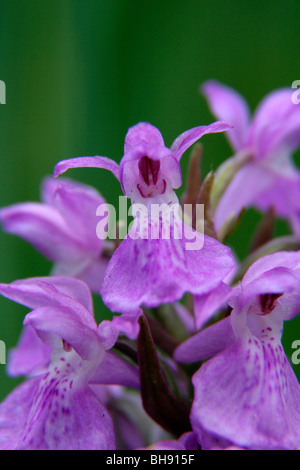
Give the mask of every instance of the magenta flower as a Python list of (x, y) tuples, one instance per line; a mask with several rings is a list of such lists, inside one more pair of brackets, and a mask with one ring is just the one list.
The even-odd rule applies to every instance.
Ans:
[(99, 205), (106, 204), (104, 200), (94, 188), (68, 180), (63, 180), (56, 181), (51, 178), (46, 178), (42, 187), (42, 203), (20, 203), (1, 209), (0, 218), (5, 231), (20, 236), (29, 242), (47, 258), (55, 263), (51, 274), (57, 276), (72, 276), (87, 282), (92, 290), (98, 292), (109, 259), (103, 254), (107, 242), (99, 239), (96, 234), (96, 227), (99, 220), (96, 216), (96, 210)]
[(294, 104), (292, 100), (293, 89), (279, 89), (269, 94), (261, 103), (255, 113), (251, 123), (249, 109), (243, 98), (235, 91), (215, 81), (209, 81), (203, 84), (202, 90), (214, 115), (231, 123), (234, 127), (227, 134), (229, 140), (238, 160), (242, 153), (250, 159), (237, 173), (225, 192), (216, 209), (215, 216), (215, 222), (217, 230), (221, 227), (231, 213), (238, 213), (244, 207), (255, 206), (264, 211), (273, 205), (278, 216), (289, 219), (296, 233), (300, 234), (300, 172), (291, 159), (292, 154), (300, 144), (300, 106)]
[[(204, 134), (226, 131), (231, 127), (223, 122), (216, 122), (207, 126), (198, 127), (187, 131), (180, 135), (169, 149), (165, 146), (159, 130), (148, 123), (141, 123), (129, 129), (125, 139), (124, 155), (119, 165), (110, 159), (103, 157), (83, 157), (62, 161), (55, 166), (54, 176), (58, 176), (70, 168), (83, 167), (94, 167), (108, 169), (119, 179), (124, 194), (135, 204), (147, 209), (135, 215), (134, 223), (127, 236), (122, 242), (111, 258), (100, 291), (105, 303), (112, 311), (125, 312), (135, 311), (139, 306), (144, 305), (151, 308), (161, 304), (178, 300), (188, 291), (198, 295), (206, 295), (212, 290), (218, 287), (225, 277), (232, 269), (234, 265), (230, 249), (213, 239), (197, 232), (183, 223), (178, 213), (175, 210), (171, 218), (166, 217), (171, 213), (167, 209), (179, 205), (174, 189), (181, 187), (182, 177), (179, 162), (183, 153)], [(155, 204), (166, 209), (157, 216), (151, 216), (151, 210)]]
[(242, 448), (257, 449), (300, 449), (300, 385), (287, 359), (281, 344), (281, 338), (284, 321), (292, 319), (300, 311), (300, 252), (279, 252), (261, 258), (250, 267), (229, 301), (233, 309), (230, 316), (200, 332), (179, 346), (175, 354), (176, 359), (182, 362), (192, 362), (212, 357), (192, 376), (195, 394), (191, 412), (191, 423), (200, 443), (204, 448), (207, 442), (224, 442), (223, 448), (232, 444)]
[[(93, 384), (117, 384), (135, 388), (139, 387), (139, 377), (137, 369), (112, 351), (106, 351), (112, 346), (117, 337), (115, 327), (106, 328), (106, 336), (98, 334), (98, 328), (93, 315), (91, 294), (86, 284), (79, 280), (63, 277), (35, 278), (14, 282), (10, 285), (0, 284), (0, 294), (33, 309), (25, 318), (24, 323), (26, 330), (19, 347), (13, 352), (11, 370), (13, 375), (24, 374), (30, 377), (13, 391), (0, 405), (0, 449), (115, 449), (115, 442), (113, 424), (108, 412), (92, 389)], [(119, 325), (119, 331), (126, 330), (126, 325)], [(43, 349), (39, 342), (45, 344)], [(36, 358), (31, 357), (36, 354)]]

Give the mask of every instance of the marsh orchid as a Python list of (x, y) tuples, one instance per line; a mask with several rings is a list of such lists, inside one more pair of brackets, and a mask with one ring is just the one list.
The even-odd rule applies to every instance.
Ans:
[[(221, 284), (227, 274), (231, 272), (234, 266), (234, 261), (229, 248), (212, 238), (196, 231), (183, 222), (177, 209), (178, 199), (174, 189), (179, 188), (182, 182), (182, 176), (179, 162), (182, 155), (188, 148), (205, 134), (220, 132), (230, 129), (229, 125), (223, 122), (216, 122), (206, 126), (202, 126), (186, 131), (175, 140), (170, 149), (165, 146), (162, 136), (158, 129), (147, 123), (140, 123), (130, 128), (125, 138), (124, 155), (119, 164), (105, 157), (82, 157), (63, 161), (57, 164), (54, 171), (54, 176), (58, 176), (70, 168), (85, 167), (94, 167), (108, 169), (119, 179), (123, 192), (139, 210), (135, 214), (133, 224), (128, 234), (114, 253), (109, 263), (100, 291), (105, 303), (112, 311), (125, 312), (135, 311), (139, 306), (153, 307), (178, 300), (187, 292), (200, 295), (207, 294)], [(152, 212), (153, 207), (163, 208), (161, 213)], [(169, 209), (175, 207), (171, 215)]]
[[(63, 277), (50, 277), (48, 278), (33, 278), (0, 285), (0, 293), (6, 297), (33, 309), (25, 318), (24, 323), (27, 342), (22, 339), (19, 350), (15, 349), (10, 370), (14, 376), (19, 374), (28, 375), (27, 380), (13, 391), (0, 406), (0, 449), (115, 449), (115, 440), (112, 420), (106, 409), (92, 389), (99, 384), (117, 384), (135, 388), (139, 388), (139, 378), (137, 370), (118, 355), (109, 350), (119, 336), (115, 330), (106, 328), (106, 336), (98, 334), (98, 327), (93, 315), (91, 294), (87, 285), (79, 280)], [(47, 348), (42, 355), (40, 342)], [(29, 342), (28, 334), (33, 339), (34, 345)], [(119, 331), (127, 329), (119, 324)]]
[(292, 160), (292, 155), (300, 145), (300, 106), (292, 102), (293, 90), (289, 88), (283, 88), (272, 92), (265, 97), (256, 109), (252, 119), (248, 106), (243, 97), (236, 91), (214, 80), (204, 83), (201, 89), (207, 99), (212, 113), (220, 119), (224, 119), (232, 124), (233, 128), (227, 134), (228, 139), (235, 154), (233, 159), (237, 162), (244, 159), (244, 162), (236, 173), (219, 202), (215, 212), (215, 224), (218, 231), (232, 213), (238, 214), (243, 207), (255, 206), (264, 212), (272, 206), (278, 216), (289, 220), (295, 232), (300, 234), (300, 172)]

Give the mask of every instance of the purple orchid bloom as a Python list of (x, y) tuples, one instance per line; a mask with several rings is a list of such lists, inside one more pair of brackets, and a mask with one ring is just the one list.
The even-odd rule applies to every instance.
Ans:
[(0, 449), (115, 449), (115, 439), (113, 425), (110, 415), (93, 390), (93, 386), (115, 384), (135, 388), (139, 388), (139, 377), (138, 370), (114, 352), (107, 350), (112, 347), (120, 332), (127, 332), (126, 322), (104, 328), (98, 327), (94, 319), (91, 293), (87, 285), (80, 280), (63, 277), (25, 279), (8, 284), (0, 284), (0, 293), (4, 296), (33, 309), (24, 319), (25, 332), (18, 348), (14, 350), (10, 370), (13, 375), (29, 375), (28, 379), (14, 390), (0, 405)]
[(300, 171), (293, 163), (291, 158), (292, 154), (300, 144), (300, 106), (292, 102), (293, 89), (279, 89), (266, 96), (257, 109), (250, 123), (250, 111), (245, 101), (237, 92), (226, 86), (212, 80), (203, 84), (202, 90), (214, 115), (231, 123), (234, 127), (227, 134), (230, 143), (236, 154), (233, 158), (237, 160), (243, 155), (248, 157), (247, 161), (236, 174), (220, 200), (215, 212), (215, 225), (218, 230), (232, 213), (238, 214), (243, 207), (255, 206), (263, 211), (273, 207), (279, 217), (288, 219), (296, 233), (300, 234)]
[(300, 449), (300, 385), (287, 359), (281, 344), (281, 338), (284, 321), (292, 319), (300, 311), (300, 252), (278, 252), (261, 258), (250, 267), (228, 301), (233, 309), (231, 315), (203, 330), (180, 345), (175, 353), (175, 358), (180, 362), (192, 362), (209, 358), (194, 375), (192, 379), (195, 393), (190, 417), (193, 429), (202, 447), (211, 447), (212, 442), (223, 448), (233, 445), (249, 449)]
[[(58, 163), (54, 171), (55, 177), (71, 168), (84, 167), (96, 167), (110, 170), (119, 180), (124, 193), (134, 204), (147, 209), (135, 215), (133, 224), (127, 236), (114, 253), (110, 261), (100, 290), (104, 302), (112, 311), (124, 313), (134, 311), (142, 305), (151, 308), (161, 304), (179, 300), (186, 291), (200, 296), (206, 295), (221, 284), (226, 275), (233, 269), (234, 263), (230, 249), (217, 241), (194, 230), (183, 222), (176, 210), (169, 219), (169, 207), (178, 207), (178, 199), (173, 189), (180, 188), (182, 177), (179, 162), (182, 154), (204, 134), (226, 131), (231, 127), (223, 122), (216, 122), (206, 126), (196, 127), (185, 132), (176, 139), (170, 149), (165, 146), (162, 136), (158, 129), (147, 123), (140, 123), (130, 128), (125, 138), (124, 155), (119, 164), (105, 157), (83, 157), (66, 160)], [(158, 215), (148, 215), (156, 204), (167, 209)]]
[(28, 241), (47, 258), (55, 263), (51, 275), (56, 276), (70, 276), (78, 278), (86, 282), (94, 292), (98, 292), (108, 261), (104, 251), (108, 242), (98, 238), (96, 234), (96, 227), (99, 220), (96, 216), (97, 207), (106, 203), (94, 188), (68, 180), (63, 179), (56, 181), (51, 178), (46, 178), (42, 186), (42, 203), (35, 203), (31, 202), (16, 204), (0, 210), (0, 218), (4, 230), (19, 236)]

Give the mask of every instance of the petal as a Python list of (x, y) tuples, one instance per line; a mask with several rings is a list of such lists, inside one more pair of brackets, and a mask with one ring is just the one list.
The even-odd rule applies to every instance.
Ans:
[(88, 383), (92, 384), (96, 384), (119, 385), (132, 388), (139, 389), (140, 385), (139, 374), (138, 368), (129, 363), (121, 357), (115, 353), (110, 351), (105, 354), (105, 356), (103, 360), (93, 376)]
[[(232, 269), (234, 264), (230, 249), (213, 239), (202, 235), (180, 221), (175, 222), (176, 227), (173, 232), (168, 231), (170, 227), (164, 220), (160, 219), (160, 234), (164, 234), (165, 238), (151, 238), (149, 227), (144, 226), (150, 238), (139, 238), (146, 233), (139, 231), (139, 220), (135, 218), (135, 223), (110, 260), (104, 280), (100, 291), (104, 302), (112, 311), (126, 313), (134, 312), (142, 305), (152, 308), (163, 303), (173, 302), (180, 299), (186, 291), (196, 294), (204, 294), (215, 288)], [(175, 232), (177, 227), (181, 231), (177, 239)]]
[(223, 225), (231, 214), (238, 215), (242, 209), (251, 206), (257, 198), (273, 185), (276, 179), (276, 175), (272, 174), (268, 169), (251, 162), (242, 167), (237, 173), (225, 191), (215, 211), (214, 220), (216, 230), (219, 230)]
[(114, 161), (106, 157), (94, 156), (89, 156), (87, 157), (80, 157), (64, 160), (58, 163), (55, 167), (53, 176), (56, 177), (64, 173), (68, 170), (74, 168), (80, 168), (84, 167), (97, 168), (105, 169), (111, 171), (116, 178), (119, 179), (119, 165)]
[(300, 251), (295, 251), (291, 252), (285, 251), (273, 253), (261, 257), (251, 265), (245, 274), (243, 278), (243, 285), (244, 287), (249, 283), (253, 281), (263, 274), (276, 268), (284, 268), (288, 269), (292, 272), (296, 272), (300, 267)]
[(211, 357), (229, 347), (235, 340), (235, 335), (232, 328), (230, 317), (227, 317), (222, 320), (217, 322), (192, 336), (177, 347), (174, 353), (174, 359), (181, 363), (191, 363), (200, 361)]
[(125, 153), (134, 148), (142, 142), (144, 142), (153, 145), (164, 146), (164, 141), (162, 136), (159, 130), (151, 124), (142, 122), (135, 125), (130, 128), (129, 129), (125, 137), (124, 152)]
[(224, 306), (231, 294), (232, 290), (227, 284), (221, 282), (214, 290), (206, 294), (200, 295), (196, 295), (194, 298), (194, 312), (196, 324), (196, 327), (198, 330), (202, 328), (207, 321), (220, 309)]
[(84, 324), (81, 317), (70, 308), (64, 307), (40, 307), (27, 314), (24, 321), (25, 326), (29, 325), (34, 328), (41, 339), (48, 345), (53, 346), (57, 345), (57, 336), (65, 342), (72, 346), (82, 359), (91, 361), (95, 359), (100, 362), (104, 355), (104, 349), (101, 345), (96, 330), (96, 322), (94, 325), (94, 329)]
[(36, 278), (31, 278), (15, 281), (10, 284), (0, 284), (0, 293), (4, 296), (14, 301), (31, 308), (35, 308), (45, 306), (70, 306), (81, 313), (84, 317), (86, 322), (92, 325), (94, 321), (93, 316), (93, 308), (91, 292), (86, 284), (80, 280), (66, 277), (38, 277)]
[(79, 240), (81, 240), (87, 252), (97, 258), (104, 242), (97, 237), (96, 228), (99, 221), (96, 214), (97, 208), (101, 205), (105, 206), (105, 202), (101, 195), (93, 188), (89, 186), (77, 183), (64, 179), (55, 180), (52, 178), (47, 178), (43, 183), (42, 192), (48, 203), (58, 211), (66, 222), (71, 232)]
[(50, 363), (52, 348), (48, 346), (40, 340), (34, 329), (30, 326), (24, 328), (19, 343), (16, 348), (10, 350), (7, 372), (10, 376), (15, 377), (22, 375), (31, 375), (35, 373), (39, 373)]
[(62, 216), (53, 208), (41, 203), (21, 203), (1, 209), (0, 213), (0, 217), (3, 227), (6, 232), (17, 235), (30, 243), (47, 258), (54, 262), (75, 260), (82, 256), (84, 249), (83, 243), (73, 235)]
[(246, 147), (247, 139), (247, 135), (248, 131), (250, 114), (248, 106), (243, 97), (234, 90), (214, 80), (211, 80), (204, 83), (201, 89), (207, 100), (211, 110), (216, 117), (232, 124), (233, 129), (228, 132), (227, 136), (233, 146), (234, 150), (239, 151)]
[(255, 113), (249, 134), (249, 139), (248, 143), (253, 149), (256, 158), (263, 159), (278, 155), (284, 149), (287, 155), (297, 148), (300, 142), (300, 107), (294, 104), (292, 100), (294, 89), (280, 89), (269, 94), (260, 104)]
[(101, 340), (102, 345), (106, 350), (112, 348), (116, 342), (119, 335), (126, 335), (129, 339), (134, 340), (137, 338), (139, 331), (139, 326), (138, 319), (143, 313), (142, 309), (137, 309), (136, 311), (129, 314), (119, 315), (115, 315), (111, 321), (107, 320), (102, 321), (98, 327), (98, 334)]
[(281, 267), (277, 267), (266, 272), (262, 274), (257, 278), (250, 283), (247, 283), (245, 287), (242, 279), (242, 289), (241, 298), (245, 305), (248, 301), (252, 298), (257, 295), (266, 294), (279, 294), (293, 291), (299, 284), (299, 276), (295, 276), (292, 271), (286, 268)]
[(249, 342), (245, 337), (242, 341), (237, 341), (233, 345), (204, 364), (193, 377), (195, 396), (191, 413), (192, 428), (197, 434), (203, 426), (205, 431), (214, 433), (220, 437), (227, 439), (237, 446), (254, 449), (299, 449), (300, 421), (300, 390), (298, 381), (287, 360), (280, 344), (271, 345), (253, 341)]
[[(286, 218), (290, 219), (292, 221), (298, 221), (299, 225), (300, 216), (299, 218), (300, 211), (300, 179), (298, 170), (295, 170), (295, 174), (289, 177), (282, 174), (275, 177), (271, 186), (254, 198), (253, 204), (262, 211), (266, 211), (270, 208), (273, 207), (276, 213), (277, 217)], [(300, 234), (300, 230), (295, 229), (296, 234)], [(297, 227), (296, 223), (293, 227)]]
[(33, 397), (38, 390), (40, 379), (30, 379), (14, 389), (0, 405), (0, 450), (13, 450), (17, 449), (20, 440), (29, 415), (32, 404)]
[(88, 285), (92, 292), (98, 293), (103, 279), (104, 277), (109, 259), (103, 256), (96, 260), (91, 259), (87, 258), (81, 262), (69, 263), (56, 263), (53, 267), (51, 272), (51, 276), (58, 277), (74, 277), (82, 281)]
[(186, 131), (177, 137), (173, 143), (171, 147), (171, 151), (172, 151), (176, 159), (179, 161), (182, 155), (185, 151), (205, 134), (223, 132), (231, 129), (232, 125), (222, 121), (218, 121), (209, 125), (196, 127)]
[(23, 450), (110, 450), (115, 449), (113, 426), (111, 419), (106, 409), (91, 390), (87, 387), (80, 386), (65, 376), (58, 379), (50, 375), (41, 381), (39, 389), (32, 398), (32, 407), (23, 431), (23, 438), (19, 440), (18, 449)]

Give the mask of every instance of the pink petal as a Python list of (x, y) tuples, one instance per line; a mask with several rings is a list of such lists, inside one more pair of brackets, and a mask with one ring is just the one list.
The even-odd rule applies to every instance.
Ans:
[(87, 258), (81, 262), (69, 263), (56, 263), (53, 267), (51, 271), (51, 276), (58, 277), (73, 277), (78, 279), (82, 281), (88, 285), (92, 292), (98, 293), (103, 279), (104, 277), (109, 259), (105, 257), (101, 257), (95, 260)]
[(75, 311), (70, 308), (64, 307), (40, 307), (27, 314), (24, 321), (25, 326), (29, 325), (33, 327), (41, 339), (48, 345), (53, 346), (57, 344), (57, 337), (60, 338), (74, 349), (83, 359), (91, 361), (95, 360), (100, 362), (104, 355), (104, 350), (102, 347), (97, 334), (96, 323), (94, 323), (94, 329), (84, 324), (82, 319)]
[(231, 182), (222, 197), (216, 209), (214, 217), (215, 226), (218, 231), (221, 228), (229, 216), (233, 214), (237, 216), (243, 208), (246, 208), (253, 204), (256, 199), (273, 185), (276, 177), (268, 169), (251, 162), (240, 169)]
[(93, 322), (93, 308), (91, 292), (86, 284), (80, 280), (66, 277), (39, 277), (15, 281), (10, 284), (0, 284), (0, 293), (4, 296), (14, 301), (24, 305), (30, 308), (35, 308), (45, 306), (71, 306), (81, 312), (87, 322)]
[(81, 386), (69, 377), (64, 375), (56, 377), (48, 375), (40, 383), (39, 389), (32, 398), (32, 406), (26, 424), (22, 429), (23, 435), (18, 444), (18, 449), (23, 450), (110, 450), (115, 449), (115, 444), (113, 426), (111, 419), (106, 409), (91, 390), (87, 387)]
[(8, 375), (15, 377), (23, 375), (31, 375), (35, 373), (39, 373), (50, 363), (52, 348), (48, 346), (40, 340), (34, 329), (30, 326), (24, 328), (18, 346), (10, 351), (7, 371)]
[(162, 136), (160, 132), (157, 128), (152, 125), (148, 123), (141, 122), (131, 127), (128, 131), (125, 137), (124, 153), (126, 153), (134, 148), (142, 142), (152, 145), (164, 146), (164, 141)]
[(17, 449), (29, 415), (33, 398), (37, 391), (39, 386), (40, 379), (31, 379), (20, 385), (15, 389), (8, 396), (0, 405), (0, 450), (15, 450)]
[(53, 176), (56, 177), (64, 173), (68, 170), (74, 168), (80, 168), (84, 167), (97, 168), (105, 169), (111, 171), (118, 180), (119, 178), (119, 165), (114, 161), (106, 157), (94, 156), (89, 156), (87, 157), (81, 157), (73, 158), (59, 162), (55, 167)]
[(204, 134), (223, 132), (231, 129), (232, 125), (226, 122), (218, 121), (209, 125), (196, 127), (186, 131), (177, 137), (173, 143), (171, 147), (171, 151), (172, 151), (176, 159), (179, 161), (183, 153), (192, 145), (201, 138)]
[(105, 355), (103, 360), (93, 376), (88, 383), (92, 384), (96, 384), (119, 385), (132, 388), (139, 389), (140, 385), (139, 374), (138, 368), (128, 362), (114, 352), (109, 351)]
[(247, 140), (247, 136), (249, 124), (249, 119), (250, 115), (248, 106), (243, 97), (234, 90), (214, 80), (211, 80), (204, 83), (201, 89), (208, 101), (211, 110), (217, 118), (230, 123), (234, 127), (226, 134), (232, 145), (235, 150), (238, 151), (246, 147)]
[(262, 344), (258, 342), (249, 344), (245, 337), (245, 341), (237, 341), (232, 346), (205, 363), (193, 377), (195, 396), (191, 413), (191, 421), (194, 432), (198, 433), (202, 428), (230, 441), (237, 446), (255, 449), (299, 449), (300, 425), (300, 390), (298, 381), (287, 360), (280, 344)]
[[(184, 226), (182, 239), (150, 239), (135, 238), (140, 236), (135, 225), (120, 245), (109, 262), (106, 274), (101, 288), (101, 292), (104, 302), (112, 311), (126, 313), (134, 312), (142, 305), (152, 308), (163, 303), (173, 302), (180, 299), (186, 291), (201, 295), (215, 288), (232, 269), (234, 264), (230, 249), (213, 239), (194, 231), (189, 226)], [(191, 243), (192, 235), (197, 242), (199, 249), (191, 249), (187, 249), (187, 243)]]
[(1, 222), (5, 231), (19, 236), (26, 240), (49, 259), (54, 262), (61, 261), (67, 262), (73, 259), (73, 262), (82, 256), (82, 252), (85, 251), (83, 243), (71, 232), (64, 219), (55, 209), (44, 204), (38, 203), (21, 203), (1, 209), (0, 214)]
[(230, 346), (235, 340), (235, 336), (231, 325), (231, 321), (230, 317), (227, 317), (222, 320), (215, 323), (192, 336), (178, 346), (174, 353), (174, 359), (181, 363), (191, 363), (201, 361), (213, 356)]
[(255, 156), (259, 159), (266, 158), (270, 156), (275, 156), (283, 150), (288, 154), (295, 150), (300, 142), (300, 107), (294, 104), (292, 100), (293, 89), (280, 89), (269, 94), (261, 103), (257, 109), (254, 116), (249, 135), (249, 139), (248, 143), (254, 151)]
[[(299, 225), (300, 215), (300, 175), (296, 168), (293, 175), (288, 176), (277, 174), (274, 179), (273, 184), (264, 191), (256, 196), (253, 201), (253, 205), (257, 207), (262, 211), (266, 211), (272, 207), (274, 208), (278, 217), (290, 219), (290, 221), (298, 221)], [(300, 229), (294, 231), (299, 235)], [(297, 226), (297, 224), (293, 226)]]
[(200, 295), (196, 295), (194, 298), (194, 312), (196, 324), (196, 327), (198, 330), (202, 328), (207, 321), (220, 309), (225, 306), (225, 302), (227, 301), (231, 294), (232, 289), (225, 283), (221, 282), (214, 290), (206, 294)]
[(274, 253), (261, 257), (252, 264), (247, 271), (244, 276), (242, 282), (244, 287), (251, 282), (255, 280), (260, 276), (267, 272), (272, 270), (276, 268), (285, 268), (290, 270), (291, 272), (296, 271), (300, 268), (300, 252), (295, 251), (291, 252), (285, 251)]
[(97, 236), (96, 229), (99, 219), (96, 215), (97, 208), (101, 205), (105, 205), (105, 202), (101, 195), (93, 188), (89, 186), (73, 182), (69, 180), (63, 179), (56, 180), (52, 178), (47, 178), (42, 185), (43, 197), (47, 199), (47, 203), (56, 209), (65, 221), (69, 228), (71, 233), (79, 240), (81, 240), (85, 248), (86, 252), (91, 254), (92, 256), (97, 257), (102, 247), (103, 243)]

